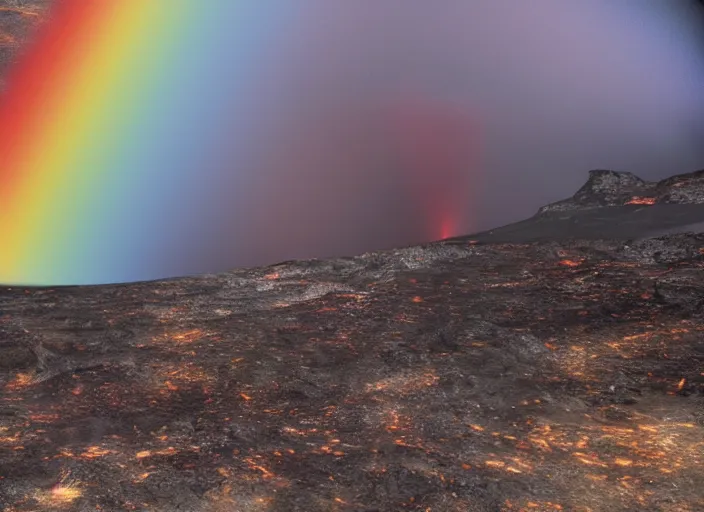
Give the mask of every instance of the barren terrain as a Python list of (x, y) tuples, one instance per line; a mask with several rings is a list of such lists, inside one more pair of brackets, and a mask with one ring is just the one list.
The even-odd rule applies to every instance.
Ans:
[(687, 234), (637, 242), (591, 240), (516, 244), (479, 244), (464, 239), (346, 259), (286, 263), (273, 267), (167, 281), (111, 286), (50, 289), (3, 289), (0, 295), (0, 505), (10, 511), (58, 510), (223, 511), (431, 510), (436, 511), (561, 510), (589, 511), (634, 510), (693, 511), (704, 508), (702, 392), (704, 388), (704, 236)]
[[(704, 510), (704, 234), (677, 232), (701, 230), (704, 220), (704, 171), (649, 184), (630, 174), (596, 171), (574, 198), (547, 206), (531, 219), (486, 233), (415, 247), (330, 260), (289, 262), (274, 266), (156, 282), (90, 287), (0, 289), (0, 510), (11, 512), (50, 511), (251, 512), (384, 511), (641, 511), (692, 512)], [(45, 1), (0, 1), (0, 58), (4, 67), (38, 19)]]

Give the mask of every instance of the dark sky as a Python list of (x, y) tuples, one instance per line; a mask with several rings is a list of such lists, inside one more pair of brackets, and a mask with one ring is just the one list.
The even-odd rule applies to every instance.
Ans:
[(236, 77), (250, 96), (232, 101), (239, 105), (232, 132), (212, 134), (225, 150), (223, 169), (194, 169), (201, 180), (190, 201), (174, 205), (161, 229), (173, 243), (155, 248), (152, 266), (137, 275), (120, 275), (120, 279), (149, 279), (277, 262), (288, 259), (353, 254), (416, 243), (500, 226), (533, 215), (540, 206), (572, 195), (584, 183), (591, 168), (630, 171), (650, 180), (704, 168), (704, 6), (691, 0), (266, 0), (268, 9), (295, 1), (295, 19), (272, 35), (270, 47), (252, 49), (257, 77)]
[[(261, 132), (247, 157), (251, 179), (238, 181), (246, 196), (233, 198), (231, 209), (212, 219), (221, 250), (209, 251), (209, 265), (221, 268), (235, 264), (268, 263), (289, 258), (354, 253), (495, 227), (530, 216), (542, 205), (571, 195), (586, 179), (588, 169), (601, 168), (630, 171), (650, 180), (704, 167), (704, 8), (689, 0), (533, 0), (525, 3), (512, 0), (365, 0), (347, 1), (308, 0), (300, 16), (308, 19), (282, 38), (286, 43), (271, 50), (270, 77), (258, 92), (256, 128)], [(222, 242), (233, 231), (232, 243)], [(241, 220), (219, 223), (218, 218)]]

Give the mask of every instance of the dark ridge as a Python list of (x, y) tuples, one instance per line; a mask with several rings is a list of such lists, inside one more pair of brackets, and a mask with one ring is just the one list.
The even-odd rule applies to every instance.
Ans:
[(704, 204), (704, 170), (678, 175), (656, 182), (645, 181), (632, 173), (609, 170), (592, 170), (586, 183), (570, 198), (546, 205), (539, 209), (537, 215), (542, 215), (546, 213), (604, 207), (611, 207), (633, 205), (676, 204)]
[(586, 183), (570, 198), (544, 206), (531, 218), (487, 231), (454, 239), (460, 241), (473, 240), (484, 243), (522, 243), (551, 240), (589, 240), (606, 239), (629, 240), (679, 233), (704, 231), (704, 170), (678, 175), (656, 182), (645, 181), (632, 173), (607, 170), (591, 170)]

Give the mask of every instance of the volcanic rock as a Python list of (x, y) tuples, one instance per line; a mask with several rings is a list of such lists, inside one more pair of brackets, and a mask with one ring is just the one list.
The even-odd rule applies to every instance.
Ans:
[[(414, 247), (327, 260), (292, 261), (273, 266), (162, 281), (93, 287), (0, 288), (0, 509), (16, 512), (43, 510), (163, 510), (216, 511), (443, 510), (471, 511), (524, 510), (703, 510), (704, 382), (704, 234), (678, 233), (652, 238), (653, 225), (689, 226), (701, 207), (701, 173), (678, 176), (653, 185), (625, 173), (599, 172), (574, 197), (571, 209), (545, 212), (501, 232), (502, 242), (480, 234)], [(687, 189), (671, 203), (620, 205), (626, 196)], [(619, 216), (631, 223), (602, 237), (592, 227), (598, 218), (606, 226)], [(652, 212), (649, 217), (623, 213), (624, 208)]]
[(704, 204), (704, 170), (676, 176), (657, 182), (648, 182), (629, 172), (619, 172), (608, 170), (591, 170), (589, 174), (589, 179), (577, 192), (572, 198), (547, 205), (539, 209), (538, 215), (550, 213), (602, 207), (610, 207), (632, 205), (674, 204)]

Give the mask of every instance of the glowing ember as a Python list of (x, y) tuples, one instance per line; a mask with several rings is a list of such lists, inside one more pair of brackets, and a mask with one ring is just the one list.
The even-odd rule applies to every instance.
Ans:
[(167, 333), (153, 338), (152, 342), (156, 344), (164, 344), (174, 346), (189, 344), (191, 344), (204, 338), (212, 336), (212, 333), (204, 331), (200, 329), (192, 329), (187, 331), (172, 333)]
[(372, 383), (366, 385), (367, 392), (387, 392), (393, 394), (407, 394), (414, 393), (424, 388), (435, 386), (439, 382), (439, 377), (433, 373), (428, 372), (420, 375), (410, 374), (391, 377)]
[(9, 444), (14, 445), (20, 443), (20, 436), (18, 432), (10, 436), (8, 435), (2, 435), (8, 431), (8, 427), (0, 427), (0, 444), (4, 443), (5, 444)]
[(585, 260), (583, 260), (562, 259), (559, 263), (561, 265), (569, 267), (575, 267), (580, 266), (583, 262)]
[(85, 452), (80, 455), (81, 458), (88, 459), (94, 459), (102, 457), (116, 452), (109, 450), (105, 449), (98, 446), (89, 446), (85, 451)]
[(39, 491), (34, 495), (39, 504), (48, 509), (55, 507), (62, 507), (69, 506), (83, 495), (82, 490), (76, 481), (68, 481), (65, 473), (60, 482), (48, 491)]
[(133, 481), (136, 483), (141, 482), (147, 479), (147, 478), (152, 474), (148, 472), (144, 472), (137, 476)]
[(582, 463), (589, 466), (608, 467), (608, 465), (598, 460), (596, 456), (590, 458), (587, 454), (580, 452), (573, 452), (573, 456)]
[(208, 386), (216, 381), (216, 375), (208, 372), (202, 368), (190, 363), (185, 363), (180, 366), (171, 365), (167, 365), (153, 369), (159, 387), (165, 387), (164, 392), (175, 392), (182, 388), (195, 385), (204, 386)]
[(62, 504), (67, 504), (71, 503), (80, 497), (82, 493), (80, 489), (74, 485), (62, 485), (55, 486), (51, 491), (51, 495), (54, 500)]
[(271, 478), (275, 477), (275, 474), (260, 464), (252, 458), (244, 458), (245, 462), (248, 464), (251, 469), (261, 472), (263, 478)]
[(14, 380), (8, 383), (5, 387), (9, 390), (17, 390), (28, 386), (34, 383), (34, 375), (23, 373), (17, 373)]
[(633, 465), (633, 461), (629, 459), (617, 458), (614, 461), (615, 464), (619, 466), (626, 467), (631, 466)]
[(652, 197), (643, 197), (635, 196), (625, 203), (627, 205), (654, 205), (656, 202), (656, 198)]

